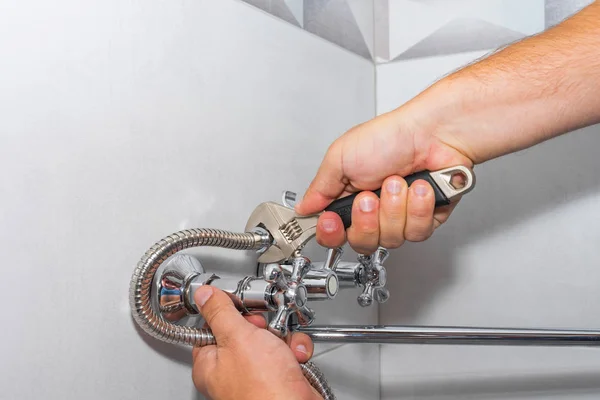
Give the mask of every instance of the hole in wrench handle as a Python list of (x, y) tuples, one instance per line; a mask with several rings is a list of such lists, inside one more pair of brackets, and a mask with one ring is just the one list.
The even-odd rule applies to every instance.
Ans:
[[(435, 206), (438, 207), (451, 204), (451, 200), (450, 196), (447, 196), (443, 188), (440, 187), (432, 174), (442, 173), (447, 171), (451, 173), (452, 168), (444, 170), (433, 172), (426, 170), (415, 173), (405, 177), (404, 178), (409, 186), (417, 180), (425, 180), (432, 186), (435, 196)], [(355, 193), (349, 196), (333, 201), (324, 211), (331, 211), (336, 213), (341, 217), (345, 229), (348, 229), (352, 223), (352, 209), (353, 201), (359, 193)], [(454, 188), (454, 191), (459, 192), (466, 192), (470, 190), (472, 185), (468, 185), (464, 190), (456, 188)], [(373, 192), (379, 197), (382, 189), (378, 189)], [(457, 169), (456, 174), (465, 174), (464, 171)], [(467, 180), (471, 178), (471, 174), (466, 175)]]

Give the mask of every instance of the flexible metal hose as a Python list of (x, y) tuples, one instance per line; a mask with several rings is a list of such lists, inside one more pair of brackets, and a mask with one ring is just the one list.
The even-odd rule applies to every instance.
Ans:
[[(182, 250), (194, 247), (204, 246), (219, 247), (238, 250), (258, 250), (269, 244), (269, 236), (258, 233), (236, 233), (213, 229), (191, 229), (177, 232), (164, 238), (158, 242), (147, 251), (138, 263), (132, 277), (130, 287), (130, 305), (134, 320), (146, 333), (159, 340), (171, 343), (176, 343), (199, 347), (215, 344), (215, 338), (210, 330), (176, 325), (166, 321), (151, 308), (151, 292), (154, 275), (162, 263), (171, 256)], [(334, 396), (322, 373), (311, 363), (301, 364), (304, 376), (325, 400), (335, 400)]]
[(320, 395), (325, 400), (335, 400), (336, 398), (334, 394), (332, 389), (325, 378), (322, 372), (317, 368), (315, 364), (311, 362), (308, 362), (304, 364), (300, 364), (303, 373), (305, 377), (311, 385)]
[(178, 252), (191, 247), (208, 246), (242, 250), (258, 249), (265, 246), (265, 238), (257, 233), (235, 233), (212, 229), (191, 229), (174, 233), (159, 241), (147, 251), (138, 263), (131, 280), (130, 291), (130, 304), (134, 319), (145, 332), (159, 340), (171, 343), (179, 343), (194, 346), (203, 346), (215, 343), (212, 333), (208, 330), (175, 325), (166, 321), (153, 311), (151, 304), (151, 292), (153, 279), (157, 270), (166, 259)]

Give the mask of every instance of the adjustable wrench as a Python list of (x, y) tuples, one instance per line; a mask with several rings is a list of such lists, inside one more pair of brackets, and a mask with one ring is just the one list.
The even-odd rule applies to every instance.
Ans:
[[(316, 224), (321, 213), (308, 216), (297, 215), (291, 207), (272, 202), (266, 202), (260, 204), (252, 213), (245, 227), (245, 232), (259, 232), (263, 234), (268, 234), (271, 240), (269, 245), (259, 251), (258, 262), (263, 263), (278, 263), (288, 260), (299, 252), (316, 234)], [(436, 171), (423, 171), (415, 173), (404, 178), (409, 186), (417, 180), (426, 180), (432, 187), (435, 194), (435, 207), (448, 205), (473, 189), (475, 185), (475, 176), (472, 169), (462, 166), (456, 166)], [(325, 210), (337, 213), (341, 218), (346, 229), (350, 227), (352, 223), (351, 218), (352, 204), (358, 193), (339, 199), (331, 203)], [(460, 186), (455, 183), (457, 177), (461, 178)], [(381, 188), (373, 192), (379, 197)]]

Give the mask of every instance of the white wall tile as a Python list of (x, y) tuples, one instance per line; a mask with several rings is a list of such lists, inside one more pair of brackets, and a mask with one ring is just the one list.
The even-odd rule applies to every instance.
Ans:
[[(380, 324), (579, 328), (593, 329), (600, 327), (600, 307), (596, 301), (600, 272), (597, 268), (597, 244), (600, 239), (599, 216), (596, 205), (600, 199), (600, 179), (594, 176), (597, 165), (596, 149), (600, 146), (599, 126), (595, 126), (548, 142), (531, 149), (496, 160), (477, 167), (478, 187), (459, 205), (452, 218), (425, 243), (406, 245), (393, 253), (388, 263), (388, 283), (391, 299), (380, 308)], [(572, 399), (589, 398), (600, 395), (600, 363), (593, 349), (433, 346), (382, 346), (382, 399), (485, 399), (551, 398)], [(386, 112), (399, 106), (448, 73), (484, 55), (486, 51), (411, 60), (377, 66), (377, 91), (378, 113)]]
[(450, 72), (488, 54), (483, 51), (465, 53), (415, 59), (377, 65), (376, 69), (377, 79), (377, 113), (380, 114), (388, 112), (400, 106), (418, 94), (439, 79)]
[(417, 43), (433, 33), (452, 19), (452, 15), (440, 9), (416, 2), (408, 0), (393, 0), (388, 2), (389, 17), (389, 59), (393, 59), (410, 48)]
[[(387, 0), (383, 5), (380, 1), (376, 3), (377, 24), (381, 25), (376, 27), (377, 61), (383, 62), (493, 49), (542, 31), (545, 26), (545, 9), (544, 0), (523, 1), (519, 0), (492, 0), (488, 1), (468, 0)], [(380, 15), (387, 12), (387, 21)]]
[(369, 60), (373, 60), (374, 36), (374, 5), (372, 1), (356, 0), (242, 0), (275, 16), (341, 47)]
[(566, 18), (567, 18), (579, 11), (593, 2), (595, 0), (546, 0), (545, 9), (545, 18), (546, 26), (549, 27), (559, 23)]
[[(388, 281), (393, 297), (380, 309), (380, 323), (397, 324), (598, 329), (600, 307), (596, 301), (600, 273), (597, 268), (597, 243), (600, 239), (599, 218), (596, 205), (600, 199), (600, 180), (593, 176), (597, 159), (594, 149), (600, 144), (599, 127), (590, 127), (580, 132), (548, 142), (535, 148), (485, 164), (477, 168), (478, 187), (456, 210), (451, 220), (426, 243), (409, 245), (395, 253), (388, 264)], [(547, 393), (566, 399), (582, 390), (599, 394), (600, 365), (595, 349), (526, 348), (512, 347), (505, 348), (401, 346), (384, 346), (382, 350), (382, 383), (391, 387), (384, 398), (405, 398), (398, 394), (413, 391), (414, 398), (428, 398), (428, 387), (439, 387), (441, 395), (445, 390), (466, 397), (471, 391), (478, 391), (475, 398), (502, 390), (495, 380), (498, 376), (508, 399), (513, 391), (544, 392), (530, 394), (531, 398), (546, 398)], [(397, 360), (415, 359), (409, 368)], [(462, 386), (463, 379), (471, 382)]]
[(351, 400), (380, 399), (379, 384), (379, 346), (372, 344), (347, 344), (314, 358), (314, 362), (324, 374), (338, 399)]
[[(0, 238), (6, 249), (1, 270), (14, 284), (2, 288), (2, 300), (14, 304), (4, 310), (4, 318), (11, 323), (0, 344), (1, 398), (40, 398), (131, 399), (196, 398), (190, 377), (190, 351), (154, 341), (139, 333), (131, 319), (128, 301), (129, 278), (144, 251), (161, 237), (183, 228), (202, 227), (242, 230), (252, 209), (261, 201), (278, 200), (283, 189), (302, 191), (313, 176), (329, 143), (343, 131), (374, 116), (373, 64), (240, 2), (199, 0), (175, 2), (117, 0), (82, 2), (63, 0), (52, 2), (30, 0), (3, 2), (0, 6), (0, 51), (2, 58), (0, 118), (0, 198)], [(242, 252), (201, 250), (206, 267), (237, 270), (240, 275), (255, 273), (255, 257)]]
[[(556, 348), (522, 348), (517, 352), (501, 347), (413, 346), (381, 346), (381, 398), (386, 400), (399, 399), (403, 400), (496, 399), (541, 399), (564, 399), (575, 400), (597, 398), (600, 394), (600, 374), (593, 350)], [(578, 359), (578, 365), (574, 366), (572, 362), (564, 365), (563, 360)]]
[[(544, 14), (545, 0), (488, 0), (484, 1), (474, 0), (417, 0), (416, 2), (429, 6), (454, 18), (459, 17), (470, 17), (485, 20), (525, 34), (534, 34), (544, 29)], [(389, 0), (392, 2), (398, 1), (396, 0)]]

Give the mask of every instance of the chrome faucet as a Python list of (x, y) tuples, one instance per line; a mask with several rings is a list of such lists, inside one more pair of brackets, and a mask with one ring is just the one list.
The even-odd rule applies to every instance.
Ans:
[[(324, 262), (313, 262), (302, 254), (303, 247), (316, 235), (316, 226), (319, 215), (299, 216), (293, 211), (294, 193), (285, 191), (281, 204), (270, 202), (260, 204), (250, 216), (244, 233), (235, 233), (213, 229), (193, 229), (176, 232), (159, 241), (145, 253), (135, 269), (130, 285), (130, 304), (134, 319), (146, 333), (162, 341), (198, 346), (213, 345), (216, 340), (209, 329), (201, 329), (202, 321), (198, 320), (199, 312), (194, 300), (194, 293), (200, 286), (211, 285), (228, 293), (237, 309), (244, 314), (268, 312), (273, 314), (268, 325), (269, 331), (284, 339), (293, 331), (305, 332), (315, 341), (331, 342), (448, 344), (596, 346), (600, 345), (600, 331), (570, 330), (512, 329), (458, 327), (356, 326), (311, 326), (314, 320), (314, 311), (308, 307), (310, 301), (325, 301), (335, 299), (340, 289), (359, 287), (358, 304), (363, 307), (387, 301), (391, 294), (386, 287), (386, 270), (384, 266), (389, 251), (381, 247), (371, 255), (359, 255), (356, 262), (342, 262), (342, 248), (327, 249)], [(207, 246), (256, 251), (261, 268), (256, 275), (236, 279), (207, 272), (197, 258), (179, 252), (186, 248)], [(423, 179), (433, 185), (437, 206), (445, 205), (472, 190), (475, 184), (475, 176), (469, 168), (459, 166), (433, 172), (423, 171), (405, 178), (409, 185), (417, 179)], [(336, 398), (322, 374), (313, 363), (301, 364), (304, 375), (325, 400)], [(326, 210), (338, 213), (347, 229), (350, 225), (353, 195), (333, 202)], [(461, 187), (453, 187), (455, 181), (463, 182)], [(463, 179), (453, 180), (455, 174), (461, 175)]]

